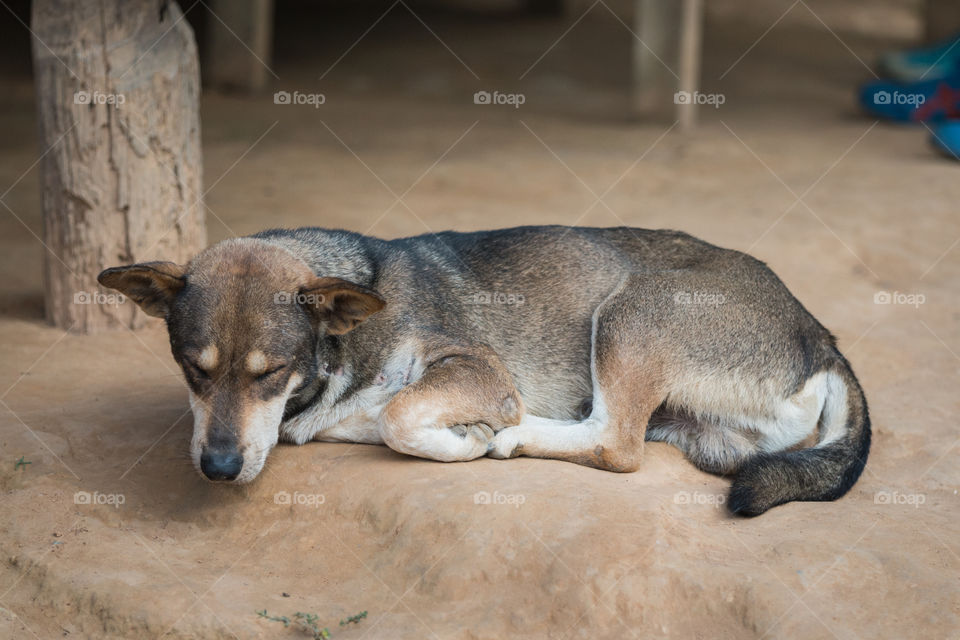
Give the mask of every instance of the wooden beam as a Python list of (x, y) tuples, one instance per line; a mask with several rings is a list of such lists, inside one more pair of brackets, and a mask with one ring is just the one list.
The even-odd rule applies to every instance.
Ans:
[(924, 11), (924, 32), (925, 40), (929, 43), (938, 42), (956, 34), (960, 29), (960, 4), (955, 0), (926, 0)]
[(207, 20), (208, 47), (205, 53), (202, 71), (205, 84), (216, 87), (253, 92), (263, 91), (267, 88), (273, 75), (271, 71), (274, 5), (273, 0), (209, 0), (210, 15)]
[(676, 35), (678, 31), (679, 5), (672, 0), (636, 0), (634, 20), (636, 37), (633, 43), (632, 78), (632, 103), (634, 114), (645, 119), (664, 120), (673, 118), (673, 99), (678, 79), (673, 69), (676, 65)]
[[(703, 7), (703, 0), (683, 0), (683, 5), (679, 44), (678, 85), (678, 93), (682, 95), (692, 95), (700, 90), (700, 77)], [(688, 102), (680, 102), (676, 104), (676, 116), (681, 129), (690, 129), (696, 124), (697, 104), (692, 100)]]
[(699, 88), (703, 11), (703, 0), (636, 0), (634, 20), (636, 37), (633, 46), (632, 109), (635, 115), (645, 119), (668, 121), (679, 120), (682, 127), (692, 127), (696, 119), (696, 106), (692, 101), (677, 100), (678, 91), (692, 96)]

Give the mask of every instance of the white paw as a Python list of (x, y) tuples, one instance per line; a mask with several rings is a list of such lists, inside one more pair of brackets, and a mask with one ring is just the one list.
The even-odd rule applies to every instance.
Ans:
[(472, 442), (483, 444), (485, 446), (491, 441), (494, 436), (494, 430), (486, 424), (482, 423), (476, 423), (472, 424), (463, 424), (455, 425), (450, 427), (451, 431), (460, 437)]
[(489, 445), (493, 438), (494, 432), (488, 425), (480, 423), (462, 424), (452, 426), (448, 429), (460, 439), (455, 446), (456, 454), (455, 460), (471, 460), (485, 455)]
[(521, 441), (521, 431), (516, 427), (508, 427), (498, 432), (489, 443), (486, 456), (497, 459), (506, 459), (519, 456), (522, 452), (523, 444)]

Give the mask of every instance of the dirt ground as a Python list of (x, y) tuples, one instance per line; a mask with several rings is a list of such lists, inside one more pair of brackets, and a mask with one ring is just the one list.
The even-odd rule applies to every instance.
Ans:
[[(835, 503), (792, 503), (752, 520), (730, 518), (721, 506), (730, 481), (697, 471), (668, 445), (650, 444), (641, 471), (621, 476), (554, 461), (524, 459), (443, 464), (408, 458), (378, 446), (322, 444), (277, 447), (258, 481), (244, 488), (212, 486), (192, 470), (186, 454), (191, 425), (185, 389), (159, 320), (142, 332), (81, 337), (52, 328), (42, 322), (40, 214), (30, 76), (10, 72), (0, 103), (0, 187), (7, 210), (0, 212), (0, 636), (7, 637), (302, 638), (259, 616), (314, 612), (336, 638), (956, 638), (960, 637), (960, 482), (957, 414), (960, 365), (960, 183), (957, 165), (930, 152), (922, 129), (880, 125), (857, 114), (851, 96), (881, 47), (905, 41), (919, 30), (907, 4), (887, 1), (859, 10), (827, 0), (797, 4), (755, 44), (791, 3), (769, 3), (748, 15), (736, 1), (713, 4), (706, 29), (704, 89), (726, 97), (692, 135), (624, 118), (630, 33), (599, 3), (551, 49), (587, 5), (553, 20), (423, 10), (430, 32), (399, 5), (337, 64), (333, 64), (377, 15), (344, 15), (337, 26), (282, 14), (274, 88), (326, 94), (323, 106), (274, 105), (272, 98), (205, 94), (202, 110), (209, 230), (212, 241), (275, 226), (322, 225), (393, 237), (430, 231), (548, 223), (676, 228), (764, 259), (837, 338), (867, 391), (876, 437), (866, 472), (848, 496)], [(524, 93), (521, 108), (472, 104), (477, 90)], [(362, 610), (367, 618), (343, 628), (337, 621)]]

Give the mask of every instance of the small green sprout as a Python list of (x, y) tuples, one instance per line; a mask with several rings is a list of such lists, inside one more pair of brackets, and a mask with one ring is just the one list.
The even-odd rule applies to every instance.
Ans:
[(289, 627), (291, 620), (285, 616), (272, 616), (268, 615), (267, 610), (265, 609), (261, 611), (255, 611), (259, 616), (268, 620), (283, 623), (284, 627)]
[[(265, 608), (264, 610), (256, 611), (257, 615), (267, 620), (282, 623), (286, 629), (292, 624), (301, 629), (310, 633), (314, 640), (328, 640), (333, 636), (327, 627), (320, 627), (318, 614), (299, 612), (294, 613), (292, 617), (282, 616), (270, 616)], [(359, 623), (359, 621), (367, 617), (367, 611), (363, 611), (357, 614), (340, 621), (341, 626)]]
[(345, 626), (352, 623), (355, 624), (359, 623), (361, 620), (367, 617), (367, 611), (363, 611), (358, 614), (349, 617), (344, 620), (339, 621), (340, 626)]

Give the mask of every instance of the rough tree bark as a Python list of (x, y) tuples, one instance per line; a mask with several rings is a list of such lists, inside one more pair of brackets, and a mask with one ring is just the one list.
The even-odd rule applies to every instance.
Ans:
[(155, 259), (185, 261), (206, 244), (202, 187), (199, 111), (199, 66), (194, 35), (175, 2), (168, 0), (34, 0), (32, 9), (33, 57), (42, 158), (41, 177), (45, 251), (45, 298), (47, 319), (60, 328), (87, 333), (124, 326), (135, 329), (147, 321), (130, 302), (115, 305), (116, 299), (99, 292), (95, 277), (103, 267)]

